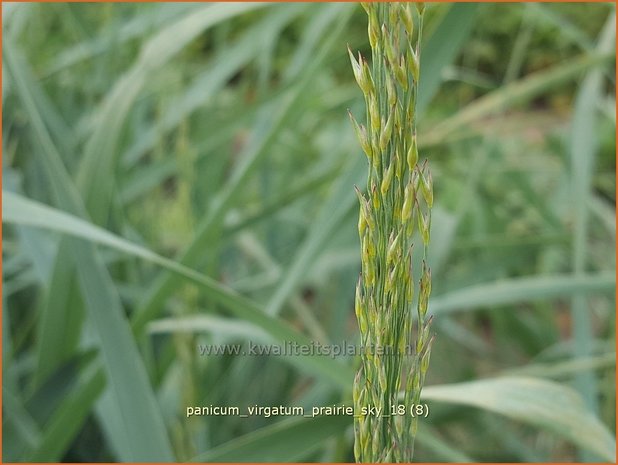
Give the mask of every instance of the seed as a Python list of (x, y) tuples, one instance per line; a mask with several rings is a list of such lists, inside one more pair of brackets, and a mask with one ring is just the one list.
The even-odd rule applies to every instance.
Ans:
[(367, 222), (364, 214), (363, 209), (360, 209), (358, 226), (359, 236), (363, 237), (365, 232), (367, 228)]
[(409, 182), (406, 187), (403, 207), (402, 208), (402, 212), (401, 216), (403, 222), (407, 221), (411, 216), (415, 201), (415, 194), (412, 182)]
[(381, 126), (380, 125), (380, 118), (378, 106), (376, 100), (375, 95), (369, 95), (369, 109), (370, 117), (371, 131), (375, 134), (379, 134)]
[(411, 142), (408, 148), (407, 157), (406, 156), (409, 170), (413, 171), (418, 161), (418, 152), (416, 142), (416, 135), (414, 134), (411, 139)]
[[(405, 57), (401, 56), (398, 63), (393, 65), (395, 75), (399, 83), (405, 92), (408, 88), (408, 84), (406, 62)], [(418, 79), (418, 70), (415, 76), (415, 83)]]
[(361, 124), (358, 123), (349, 110), (348, 109), (349, 116), (353, 124), (355, 131), (360, 143), (363, 150), (367, 156), (370, 161), (372, 154), (372, 149), (369, 140), (365, 127)]
[(411, 48), (409, 48), (408, 53), (409, 58), (407, 62), (408, 66), (408, 70), (413, 77), (415, 82), (418, 82), (419, 76), (419, 61), (416, 52)]
[(398, 251), (398, 247), (400, 238), (400, 234), (397, 234), (397, 235), (391, 242), (388, 249), (387, 256), (387, 263), (389, 264), (393, 262)]
[(390, 107), (394, 107), (397, 102), (397, 95), (394, 82), (390, 73), (387, 73), (386, 85), (387, 89), (388, 102)]
[(401, 16), (401, 20), (405, 28), (408, 38), (411, 38), (413, 33), (414, 28), (414, 24), (412, 16), (412, 12), (410, 10), (408, 5), (402, 4), (400, 12)]
[(392, 132), (394, 120), (393, 116), (395, 110), (391, 111), (385, 124), (382, 125), (383, 129), (380, 136), (380, 140), (379, 147), (381, 152), (384, 152), (390, 140)]
[(385, 175), (381, 185), (381, 192), (383, 196), (385, 196), (389, 190), (393, 177), (395, 169), (395, 164), (397, 163), (391, 163)]
[(421, 183), (421, 189), (425, 200), (430, 209), (433, 204), (433, 183), (431, 173), (428, 173), (428, 176), (420, 175)]

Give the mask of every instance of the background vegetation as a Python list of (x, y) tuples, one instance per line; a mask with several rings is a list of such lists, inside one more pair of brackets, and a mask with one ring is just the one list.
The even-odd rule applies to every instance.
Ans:
[[(352, 461), (351, 418), (185, 418), (186, 405), (325, 405), (350, 401), (354, 360), (342, 358), (199, 357), (196, 345), (232, 341), (358, 341), (353, 302), (360, 261), (356, 226), (358, 205), (352, 185), (363, 186), (366, 164), (345, 111), (362, 114), (362, 96), (354, 81), (345, 45), (367, 52), (366, 17), (356, 4), (3, 4), (3, 301), (3, 461), (263, 461)], [(614, 5), (600, 4), (428, 4), (419, 102), (421, 155), (431, 159), (436, 199), (430, 252), (436, 337), (424, 397), (431, 415), (420, 423), (416, 461), (615, 461), (615, 144)]]

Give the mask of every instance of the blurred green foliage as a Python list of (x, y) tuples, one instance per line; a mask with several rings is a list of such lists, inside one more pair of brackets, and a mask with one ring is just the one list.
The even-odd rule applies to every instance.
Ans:
[[(360, 262), (353, 184), (364, 185), (365, 162), (345, 109), (361, 115), (363, 102), (350, 70), (346, 47), (368, 52), (365, 13), (355, 4), (329, 4), (3, 3), (3, 461), (151, 461), (156, 460), (351, 461), (351, 419), (327, 416), (318, 420), (251, 417), (184, 418), (186, 405), (324, 405), (351, 401), (352, 358), (199, 357), (198, 344), (253, 341), (358, 341), (352, 303)], [(615, 453), (615, 38), (613, 4), (539, 4), (429, 4), (421, 76), (419, 139), (422, 156), (431, 158), (436, 200), (431, 250), (436, 340), (425, 395), (432, 414), (419, 426), (417, 461), (547, 461), (612, 460)]]

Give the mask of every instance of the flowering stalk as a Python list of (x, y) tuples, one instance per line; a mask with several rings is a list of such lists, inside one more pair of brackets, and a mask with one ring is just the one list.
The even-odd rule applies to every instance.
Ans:
[[(362, 3), (368, 17), (368, 32), (372, 53), (371, 69), (365, 60), (350, 53), (353, 71), (366, 102), (366, 125), (360, 124), (350, 115), (361, 146), (370, 162), (366, 196), (357, 189), (360, 205), (358, 229), (361, 241), (362, 269), (356, 292), (355, 308), (361, 335), (361, 343), (366, 349), (361, 355), (361, 366), (354, 381), (355, 429), (355, 457), (358, 462), (408, 462), (412, 460), (417, 424), (416, 416), (411, 415), (411, 405), (420, 403), (420, 395), (429, 361), (431, 343), (430, 320), (427, 316), (428, 301), (431, 288), (431, 274), (426, 261), (426, 251), (429, 241), (433, 197), (432, 180), (426, 161), (419, 165), (416, 137), (416, 118), (415, 111), (418, 88), (420, 49), (424, 8), (424, 3)], [(412, 312), (415, 287), (412, 275), (412, 237), (415, 230), (419, 232), (424, 251), (416, 301), (417, 323), (413, 324)], [(363, 408), (374, 407), (379, 415), (362, 415)]]

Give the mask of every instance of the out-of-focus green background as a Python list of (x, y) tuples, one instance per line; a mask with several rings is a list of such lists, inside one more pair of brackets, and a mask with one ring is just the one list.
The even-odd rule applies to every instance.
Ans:
[[(348, 357), (322, 358), (199, 356), (198, 344), (298, 341), (358, 342), (353, 308), (354, 288), (360, 265), (356, 224), (358, 211), (353, 185), (364, 186), (366, 162), (352, 131), (346, 108), (363, 120), (363, 97), (353, 78), (345, 46), (368, 54), (365, 14), (357, 4), (165, 4), (3, 3), (2, 101), (3, 203), (3, 461), (353, 461), (350, 417), (294, 418), (185, 417), (189, 405), (326, 405), (350, 403), (354, 360)], [(417, 461), (612, 461), (615, 454), (615, 13), (613, 4), (440, 4), (428, 4), (422, 56), (418, 141), (434, 175), (435, 195), (430, 252), (435, 341), (424, 397), (431, 414), (420, 423), (416, 454)]]

